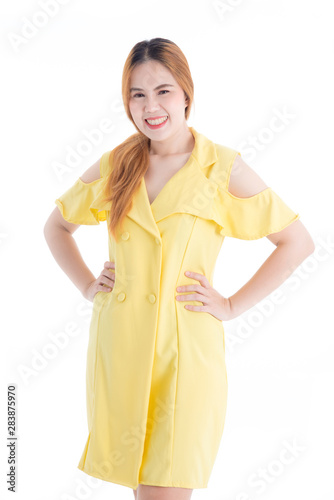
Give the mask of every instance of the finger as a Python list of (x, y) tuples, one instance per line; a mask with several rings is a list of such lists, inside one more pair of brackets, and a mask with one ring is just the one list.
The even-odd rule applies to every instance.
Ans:
[(180, 295), (176, 296), (176, 299), (179, 301), (198, 301), (203, 303), (207, 303), (206, 298), (204, 295), (198, 294), (183, 294), (185, 295)]
[(101, 277), (102, 275), (114, 280), (115, 278), (115, 270), (104, 269), (101, 273)]
[(98, 291), (105, 291), (103, 292), (111, 291), (112, 289), (112, 287), (110, 287), (102, 285), (98, 285), (97, 290)]
[(186, 292), (195, 291), (204, 295), (208, 296), (208, 292), (207, 289), (206, 289), (200, 285), (196, 284), (191, 284), (193, 285), (188, 285), (178, 286), (176, 289), (177, 292)]
[(186, 271), (185, 274), (188, 277), (199, 281), (203, 287), (207, 287), (207, 285), (211, 286), (205, 275), (198, 273), (190, 271)]
[(99, 280), (99, 284), (105, 284), (105, 285), (113, 287), (115, 282), (115, 276), (114, 278), (110, 278), (102, 275)]
[(106, 261), (104, 264), (104, 268), (111, 269), (109, 268), (115, 269), (115, 262), (111, 261)]
[(201, 306), (198, 306), (187, 304), (183, 307), (185, 308), (192, 311), (202, 312), (206, 312), (206, 308)]

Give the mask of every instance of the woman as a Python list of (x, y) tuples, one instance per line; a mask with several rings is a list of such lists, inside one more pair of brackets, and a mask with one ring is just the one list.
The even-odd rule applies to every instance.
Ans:
[[(122, 94), (126, 113), (138, 132), (112, 150), (105, 153), (56, 201), (57, 205), (45, 225), (45, 237), (55, 259), (86, 299), (93, 302), (87, 357), (87, 414), (89, 434), (78, 467), (88, 475), (133, 488), (136, 500), (163, 499), (189, 500), (194, 488), (206, 488), (221, 440), (226, 413), (227, 385), (223, 321), (237, 317), (277, 288), (314, 249), (313, 241), (297, 215), (283, 201), (242, 159), (240, 153), (226, 146), (214, 143), (187, 124), (193, 100), (193, 82), (185, 56), (173, 42), (160, 38), (136, 43), (125, 62), (122, 81)], [(277, 247), (256, 273), (237, 293), (226, 299), (212, 287), (214, 265), (225, 236), (251, 240), (266, 236)], [(109, 258), (97, 279), (84, 263), (72, 235), (81, 224), (96, 224), (108, 220)]]

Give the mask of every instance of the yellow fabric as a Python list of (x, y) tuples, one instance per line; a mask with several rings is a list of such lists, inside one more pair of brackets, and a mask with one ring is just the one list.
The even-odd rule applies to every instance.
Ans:
[(59, 208), (64, 219), (71, 223), (78, 224), (91, 225), (98, 224), (102, 221), (107, 220), (107, 209), (109, 208), (104, 201), (104, 190), (109, 160), (110, 151), (102, 155), (100, 163), (100, 173), (101, 177), (95, 181), (88, 183), (83, 182), (79, 177), (73, 185), (68, 190), (55, 200), (55, 202)]
[[(176, 301), (176, 286), (199, 283), (183, 274), (187, 270), (204, 274), (212, 286), (215, 263), (225, 236), (247, 239), (255, 239), (280, 230), (299, 218), (270, 187), (250, 198), (238, 198), (227, 192), (230, 173), (237, 151), (211, 141), (189, 126), (195, 138), (195, 147), (188, 161), (166, 184), (150, 205), (143, 178), (135, 196), (118, 241), (109, 235), (109, 260), (115, 262), (115, 284), (112, 292), (99, 291), (94, 297), (87, 352), (87, 369), (86, 373), (88, 437), (78, 465), (79, 469), (92, 476), (136, 489), (139, 483), (151, 485), (191, 488), (206, 488), (218, 450), (224, 427), (227, 398), (227, 378), (225, 362), (225, 343), (223, 323), (209, 313), (186, 310), (184, 304), (203, 305), (196, 301)], [(82, 224), (97, 224), (106, 219), (112, 206), (103, 202), (99, 191), (110, 168), (108, 152), (103, 155), (100, 180), (88, 184), (78, 181), (56, 201), (67, 221)]]
[(278, 232), (291, 223), (299, 218), (299, 214), (295, 214), (269, 186), (268, 188), (249, 198), (240, 198), (236, 197), (227, 191), (222, 189), (218, 189), (217, 204), (217, 208), (218, 214), (217, 219), (222, 226), (222, 235), (248, 240), (257, 239), (272, 233)]

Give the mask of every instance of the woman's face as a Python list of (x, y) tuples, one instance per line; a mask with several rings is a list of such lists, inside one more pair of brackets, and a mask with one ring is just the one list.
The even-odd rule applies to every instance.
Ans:
[[(151, 60), (144, 63), (142, 63), (133, 70), (130, 82), (130, 93), (129, 108), (133, 119), (139, 130), (148, 137), (153, 140), (162, 140), (175, 133), (186, 124), (185, 115), (185, 109), (188, 105), (184, 91), (178, 84), (169, 70), (163, 65), (157, 61)], [(165, 122), (156, 127), (150, 127), (146, 120), (151, 118), (165, 118)]]

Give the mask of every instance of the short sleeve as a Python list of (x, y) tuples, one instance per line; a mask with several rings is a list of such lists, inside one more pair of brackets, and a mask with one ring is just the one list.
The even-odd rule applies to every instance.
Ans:
[(87, 183), (83, 182), (79, 177), (74, 184), (55, 200), (56, 205), (58, 206), (64, 219), (71, 223), (83, 225), (95, 225), (107, 219), (110, 208), (110, 202), (106, 202), (105, 197), (105, 189), (106, 185), (108, 160), (110, 152), (107, 152), (102, 155), (100, 163), (100, 171), (101, 177), (93, 182)]
[(240, 198), (233, 195), (228, 191), (222, 188), (218, 188), (216, 209), (218, 213), (219, 223), (222, 227), (221, 234), (232, 237), (247, 240), (259, 239), (272, 233), (279, 232), (300, 217), (299, 213), (295, 213), (278, 195), (273, 189), (269, 187), (255, 195), (247, 198)]
[(236, 157), (241, 152), (225, 147), (218, 150), (221, 163), (221, 177), (219, 181), (214, 206), (214, 219), (221, 227), (220, 232), (222, 235), (246, 240), (255, 240), (276, 232), (280, 231), (299, 218), (300, 214), (293, 211), (271, 187), (268, 187), (262, 191), (250, 197), (244, 198), (239, 198), (228, 191), (229, 179), (233, 162)]

